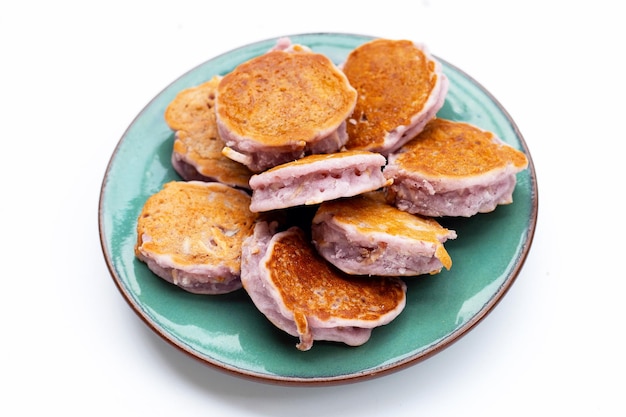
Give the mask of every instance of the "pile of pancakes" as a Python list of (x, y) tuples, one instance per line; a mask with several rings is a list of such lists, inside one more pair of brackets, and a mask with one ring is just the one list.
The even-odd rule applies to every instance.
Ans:
[(479, 127), (435, 117), (445, 101), (449, 83), (440, 65), (422, 45), (406, 40), (375, 39), (355, 48), (339, 66), (325, 56), (283, 37), (268, 52), (243, 63), (226, 75), (217, 75), (202, 84), (180, 92), (165, 110), (165, 121), (175, 133), (171, 163), (182, 179), (168, 183), (146, 201), (137, 223), (136, 256), (158, 276), (188, 292), (215, 296), (243, 289), (257, 308), (272, 324), (299, 339), (298, 350), (309, 350), (316, 339), (358, 346), (368, 341), (374, 328), (389, 323), (403, 311), (406, 303), (406, 279), (451, 268), (453, 262), (443, 243), (457, 237), (456, 232), (440, 225), (436, 218), (457, 216), (468, 217), (493, 211), (499, 205), (511, 203), (517, 174), (529, 165), (525, 155)]

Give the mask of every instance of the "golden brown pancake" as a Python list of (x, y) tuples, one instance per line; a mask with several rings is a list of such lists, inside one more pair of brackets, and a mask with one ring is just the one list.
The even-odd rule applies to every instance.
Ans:
[(351, 113), (356, 97), (356, 92), (347, 84), (343, 75), (325, 55), (313, 53), (299, 52), (271, 51), (241, 65), (225, 76), (219, 85), (220, 104), (218, 109), (220, 119), (234, 133), (242, 137), (253, 137), (255, 141), (268, 146), (300, 146), (318, 136), (320, 131), (334, 130)]
[(319, 207), (312, 222), (313, 241), (318, 251), (324, 258), (343, 271), (350, 274), (393, 276), (410, 276), (439, 273), (443, 267), (450, 270), (452, 261), (443, 244), (446, 240), (456, 238), (456, 233), (441, 226), (436, 220), (404, 212), (386, 202), (383, 193), (374, 192), (351, 198), (324, 202)]
[(197, 86), (182, 90), (167, 107), (164, 116), (169, 127), (176, 132), (173, 148), (172, 163), (177, 172), (186, 180), (202, 180), (215, 181), (242, 188), (248, 188), (248, 183), (251, 173), (247, 167), (228, 158), (222, 154), (224, 143), (219, 136), (216, 124), (215, 107), (215, 100), (220, 77), (216, 76), (210, 80)]
[(493, 211), (497, 205), (511, 203), (517, 173), (527, 168), (528, 160), (524, 153), (505, 143), (491, 132), (486, 131), (467, 123), (438, 119), (430, 121), (421, 133), (388, 158), (388, 163), (384, 170), (384, 175), (395, 182), (387, 189), (388, 200), (403, 210), (427, 216), (461, 216), (468, 217), (478, 213)]
[(397, 277), (359, 277), (347, 275), (334, 268), (319, 256), (301, 229), (294, 227), (276, 234), (269, 233), (264, 223), (258, 223), (253, 238), (247, 239), (243, 249), (242, 282), (255, 304), (276, 326), (300, 339), (299, 350), (310, 350), (314, 340), (325, 340), (340, 341), (350, 345), (364, 344), (370, 337), (371, 329), (388, 323), (398, 316), (405, 306), (406, 285)]
[[(218, 86), (217, 107), (217, 120), (220, 133), (227, 146), (225, 154), (246, 164), (256, 173), (307, 153), (319, 153), (314, 148), (322, 145), (324, 153), (337, 151), (346, 142), (345, 121), (352, 111), (356, 102), (356, 93), (344, 75), (326, 55), (312, 52), (307, 48), (295, 45), (288, 50), (272, 50), (241, 64), (223, 78)], [(274, 158), (261, 157), (261, 161), (251, 160), (258, 157), (256, 153), (268, 154)], [(343, 125), (343, 134), (335, 134)]]
[(376, 39), (354, 49), (348, 56), (343, 66), (343, 70), (352, 85), (358, 92), (357, 104), (347, 126), (348, 136), (347, 149), (359, 149), (380, 152), (386, 155), (399, 147), (422, 129), (425, 123), (434, 117), (436, 113), (443, 105), (448, 86), (448, 82), (439, 63), (430, 56), (423, 46), (407, 40)]
[[(379, 320), (380, 316), (395, 309), (400, 301), (404, 298), (404, 294), (397, 282), (383, 279), (364, 279), (344, 276), (331, 269), (315, 252), (305, 240), (303, 234), (295, 233), (275, 242), (273, 256), (267, 263), (271, 278), (287, 308), (295, 312), (299, 328), (303, 328), (306, 324), (302, 322), (308, 316), (314, 316), (323, 321), (333, 318), (340, 320), (373, 322)], [(368, 307), (366, 303), (376, 306), (375, 310)], [(332, 292), (324, 291), (332, 287)]]
[(496, 140), (492, 132), (485, 131), (469, 124), (442, 119), (436, 119), (427, 124), (423, 132), (413, 141), (407, 144), (397, 156), (396, 163), (401, 166), (420, 173), (423, 177), (437, 179), (444, 177), (453, 178), (459, 178), (476, 176), (495, 170), (500, 170), (510, 165), (516, 169), (525, 169), (528, 163), (526, 156), (521, 152)]
[(240, 279), (241, 247), (243, 240), (252, 233), (257, 215), (249, 211), (250, 197), (246, 192), (216, 182), (180, 181), (173, 181), (164, 185), (162, 189), (147, 199), (137, 220), (137, 241), (134, 254), (141, 260), (147, 263), (151, 270), (164, 279), (190, 292), (212, 294), (232, 291), (241, 287)]

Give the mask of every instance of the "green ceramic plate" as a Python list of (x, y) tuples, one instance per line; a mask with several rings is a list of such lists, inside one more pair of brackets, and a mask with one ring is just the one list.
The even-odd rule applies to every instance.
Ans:
[[(214, 58), (186, 73), (166, 88), (145, 107), (125, 132), (112, 156), (102, 184), (99, 211), (100, 237), (104, 255), (114, 281), (129, 305), (149, 327), (171, 344), (206, 364), (237, 375), (274, 383), (295, 384), (314, 384), (348, 382), (385, 374), (416, 363), (444, 349), (469, 331), (493, 309), (514, 282), (528, 254), (537, 221), (538, 198), (535, 171), (531, 160), (529, 169), (519, 174), (513, 204), (499, 207), (496, 211), (466, 219), (447, 220), (442, 224), (457, 231), (458, 238), (445, 244), (453, 260), (453, 269), (434, 276), (424, 276), (408, 279), (407, 306), (401, 315), (389, 325), (375, 329), (370, 340), (361, 347), (348, 347), (340, 344), (317, 342), (309, 352), (296, 350), (296, 340), (272, 326), (255, 308), (244, 290), (224, 296), (203, 296), (187, 293), (153, 275), (134, 255), (136, 219), (146, 199), (170, 180), (180, 179), (170, 165), (173, 134), (162, 118), (165, 108), (180, 90), (201, 83), (216, 74), (226, 74), (240, 63), (264, 52), (274, 45), (276, 39), (268, 39), (232, 51)], [(475, 81), (453, 65), (441, 60), (451, 84), (445, 105), (439, 112), (440, 117), (469, 122), (495, 133), (509, 144), (525, 152), (530, 161), (529, 151), (513, 120), (495, 99)], [(358, 35), (323, 33), (291, 36), (292, 41), (306, 45), (340, 63), (352, 49), (371, 38)]]

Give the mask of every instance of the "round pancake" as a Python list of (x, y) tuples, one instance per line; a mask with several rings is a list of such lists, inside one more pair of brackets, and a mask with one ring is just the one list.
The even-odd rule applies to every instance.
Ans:
[(492, 133), (466, 123), (447, 120), (438, 118), (428, 123), (422, 133), (402, 147), (392, 158), (395, 165), (409, 172), (418, 173), (420, 177), (434, 180), (451, 179), (462, 179), (482, 176), (492, 171), (501, 170), (511, 167), (516, 171), (526, 168), (528, 161), (523, 153), (504, 143)]
[(273, 242), (273, 247), (265, 265), (269, 273), (269, 279), (283, 306), (292, 313), (299, 335), (306, 335), (310, 333), (310, 327), (323, 327), (350, 326), (366, 328), (372, 328), (388, 323), (404, 308), (406, 287), (400, 279), (387, 277), (358, 277), (347, 275), (333, 268), (322, 258), (317, 253), (300, 228), (292, 228), (280, 234)]
[(352, 198), (325, 202), (320, 205), (312, 221), (314, 243), (322, 256), (339, 268), (348, 273), (405, 276), (417, 275), (425, 273), (435, 274), (441, 271), (441, 267), (451, 269), (452, 261), (443, 244), (446, 240), (456, 238), (456, 232), (444, 228), (434, 219), (411, 214), (403, 211), (387, 203), (383, 193), (371, 192)]
[(527, 168), (528, 160), (523, 153), (508, 145), (492, 133), (466, 123), (440, 119), (435, 119), (428, 123), (423, 132), (388, 157), (388, 162), (383, 171), (384, 176), (394, 182), (386, 188), (386, 200), (406, 212), (432, 217), (469, 217), (479, 213), (489, 213), (501, 205), (511, 204), (517, 180), (516, 174)]
[[(408, 40), (375, 39), (354, 49), (348, 56), (342, 67), (352, 86), (358, 91), (358, 100), (347, 127), (349, 138), (345, 148), (378, 151), (384, 154), (400, 146), (389, 142), (390, 133), (404, 128), (408, 129), (417, 122), (426, 122), (420, 118), (431, 119), (443, 104), (443, 99), (447, 90), (447, 82), (442, 88), (445, 78), (438, 63), (429, 57), (424, 48)], [(396, 132), (398, 139), (403, 132)], [(401, 138), (406, 142), (409, 138)]]
[(326, 56), (296, 47), (293, 51), (273, 50), (243, 63), (230, 73), (224, 76), (218, 87), (217, 110), (218, 122), (233, 135), (243, 140), (250, 140), (263, 146), (304, 148), (307, 143), (332, 132), (351, 114), (356, 101), (356, 92), (349, 84), (345, 76)]
[(222, 154), (224, 143), (219, 136), (216, 124), (215, 101), (217, 90), (221, 77), (215, 76), (210, 80), (197, 86), (182, 90), (167, 107), (164, 114), (165, 120), (169, 127), (176, 132), (172, 156), (172, 163), (176, 171), (186, 180), (198, 179), (212, 181), (217, 181), (225, 184), (242, 188), (248, 188), (248, 183), (251, 173), (247, 167), (228, 158)]
[[(243, 240), (252, 234), (257, 215), (249, 211), (250, 197), (246, 192), (216, 182), (180, 181), (172, 181), (164, 185), (162, 189), (148, 198), (137, 220), (137, 242), (135, 248), (136, 257), (144, 261), (153, 261), (153, 265), (166, 272), (177, 271), (185, 272), (203, 281), (222, 282), (236, 278), (240, 276), (241, 250)], [(176, 273), (171, 277), (162, 277), (186, 289), (193, 288), (193, 282), (186, 286), (176, 282)]]

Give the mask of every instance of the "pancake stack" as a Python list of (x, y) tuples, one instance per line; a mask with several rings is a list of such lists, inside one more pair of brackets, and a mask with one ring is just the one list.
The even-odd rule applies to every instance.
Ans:
[(423, 45), (407, 40), (376, 39), (356, 47), (341, 64), (335, 64), (326, 56), (282, 37), (272, 49), (237, 66), (232, 71), (180, 92), (165, 110), (165, 121), (174, 133), (171, 164), (182, 180), (169, 183), (147, 200), (137, 222), (136, 257), (162, 279), (188, 292), (215, 296), (243, 289), (260, 312), (276, 327), (298, 339), (297, 349), (311, 350), (314, 340), (358, 346), (369, 341), (374, 328), (392, 323), (406, 307), (406, 280), (451, 269), (454, 261), (443, 244), (458, 237), (456, 231), (441, 226), (438, 220), (448, 217), (468, 217), (493, 211), (500, 205), (511, 204), (517, 174), (529, 166), (525, 155), (478, 126), (436, 117), (444, 103), (449, 86), (441, 65)]

